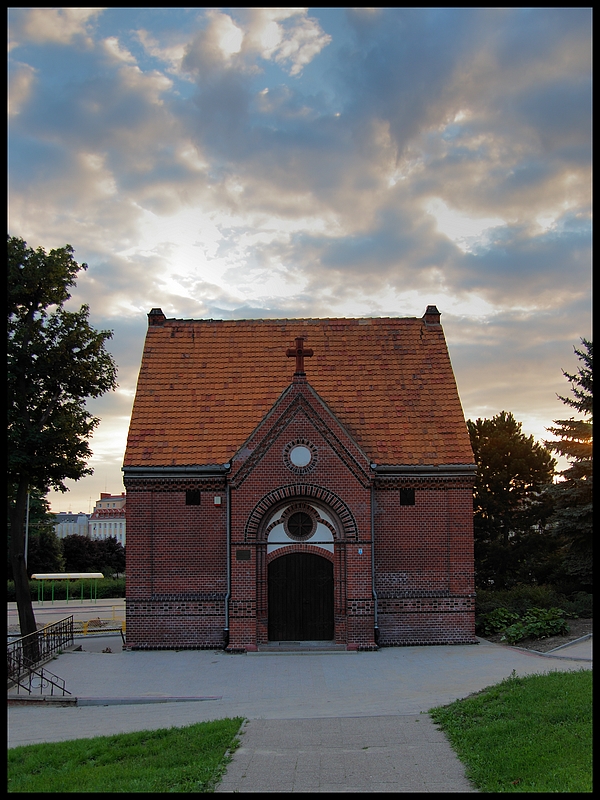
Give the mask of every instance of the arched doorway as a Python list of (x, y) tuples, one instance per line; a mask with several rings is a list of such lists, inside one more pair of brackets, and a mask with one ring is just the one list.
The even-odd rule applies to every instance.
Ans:
[(334, 636), (334, 596), (333, 563), (326, 558), (310, 553), (296, 553), (276, 557), (268, 566), (268, 637), (270, 641), (315, 641), (332, 640)]

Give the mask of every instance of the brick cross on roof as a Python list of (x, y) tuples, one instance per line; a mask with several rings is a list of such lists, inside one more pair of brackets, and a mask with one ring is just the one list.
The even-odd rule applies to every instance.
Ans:
[(304, 366), (304, 357), (309, 357), (313, 356), (313, 350), (308, 348), (303, 347), (304, 337), (297, 337), (295, 340), (295, 347), (287, 349), (286, 353), (287, 357), (296, 357), (296, 366), (295, 375), (305, 375)]

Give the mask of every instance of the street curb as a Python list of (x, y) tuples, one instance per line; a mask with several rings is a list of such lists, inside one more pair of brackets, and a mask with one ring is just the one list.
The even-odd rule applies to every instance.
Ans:
[(34, 696), (8, 695), (8, 705), (61, 706), (75, 706), (79, 707), (90, 706), (129, 705), (183, 702), (195, 702), (221, 700), (223, 696), (158, 696), (146, 697), (142, 696), (130, 697), (70, 697), (38, 695)]

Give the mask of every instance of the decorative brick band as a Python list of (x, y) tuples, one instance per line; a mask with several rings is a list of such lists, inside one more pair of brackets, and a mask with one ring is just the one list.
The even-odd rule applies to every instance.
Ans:
[(372, 616), (374, 613), (374, 602), (373, 598), (367, 598), (359, 599), (355, 598), (347, 601), (347, 612), (348, 616)]
[(376, 580), (376, 589), (379, 600), (389, 599), (394, 600), (402, 600), (420, 598), (447, 598), (451, 596), (448, 589), (438, 590), (412, 589), (408, 590), (388, 589), (380, 589)]
[(199, 489), (203, 491), (220, 491), (224, 492), (226, 488), (226, 477), (208, 477), (204, 478), (200, 477), (191, 478), (187, 477), (152, 477), (140, 478), (124, 477), (124, 484), (128, 493), (152, 491), (157, 492), (182, 492), (188, 490)]
[(428, 612), (454, 612), (473, 611), (475, 606), (475, 595), (469, 595), (465, 596), (437, 595), (432, 594), (427, 596), (423, 595), (410, 597), (378, 598), (378, 609), (381, 614), (391, 613), (395, 614), (399, 613), (406, 614)]
[(138, 651), (147, 651), (192, 650), (214, 650), (218, 647), (221, 648), (222, 644), (217, 645), (213, 644), (205, 644), (193, 645), (182, 643), (175, 643), (167, 645), (130, 645), (126, 644), (123, 650)]
[(389, 490), (408, 487), (418, 489), (427, 489), (444, 490), (472, 488), (475, 482), (475, 476), (458, 476), (450, 474), (446, 476), (416, 476), (408, 475), (386, 476), (377, 475), (373, 479), (373, 485), (376, 490)]
[(142, 649), (146, 650), (159, 649), (213, 649), (223, 647), (225, 619), (224, 599), (202, 600), (138, 600), (128, 599), (126, 610), (126, 649)]
[(276, 505), (287, 500), (291, 500), (301, 497), (320, 501), (337, 515), (342, 527), (343, 538), (352, 541), (356, 541), (358, 537), (358, 529), (354, 517), (344, 502), (336, 495), (325, 488), (310, 484), (293, 484), (280, 487), (264, 496), (256, 505), (250, 514), (246, 525), (244, 537), (246, 542), (264, 538), (265, 533), (261, 526), (266, 514)]
[(233, 600), (230, 605), (230, 618), (249, 617), (256, 617), (256, 605), (255, 601), (239, 601)]
[(225, 600), (226, 592), (220, 592), (188, 593), (159, 594), (153, 593), (149, 599), (152, 602), (173, 603), (202, 602), (209, 602), (216, 601), (221, 602)]

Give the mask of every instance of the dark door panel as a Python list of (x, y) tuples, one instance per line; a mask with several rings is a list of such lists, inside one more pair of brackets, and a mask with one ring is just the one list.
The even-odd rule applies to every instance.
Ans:
[(333, 584), (333, 565), (329, 560), (313, 554), (303, 553), (295, 553), (274, 559), (269, 566), (268, 612), (269, 624), (269, 641), (306, 641), (329, 640), (334, 639)]

